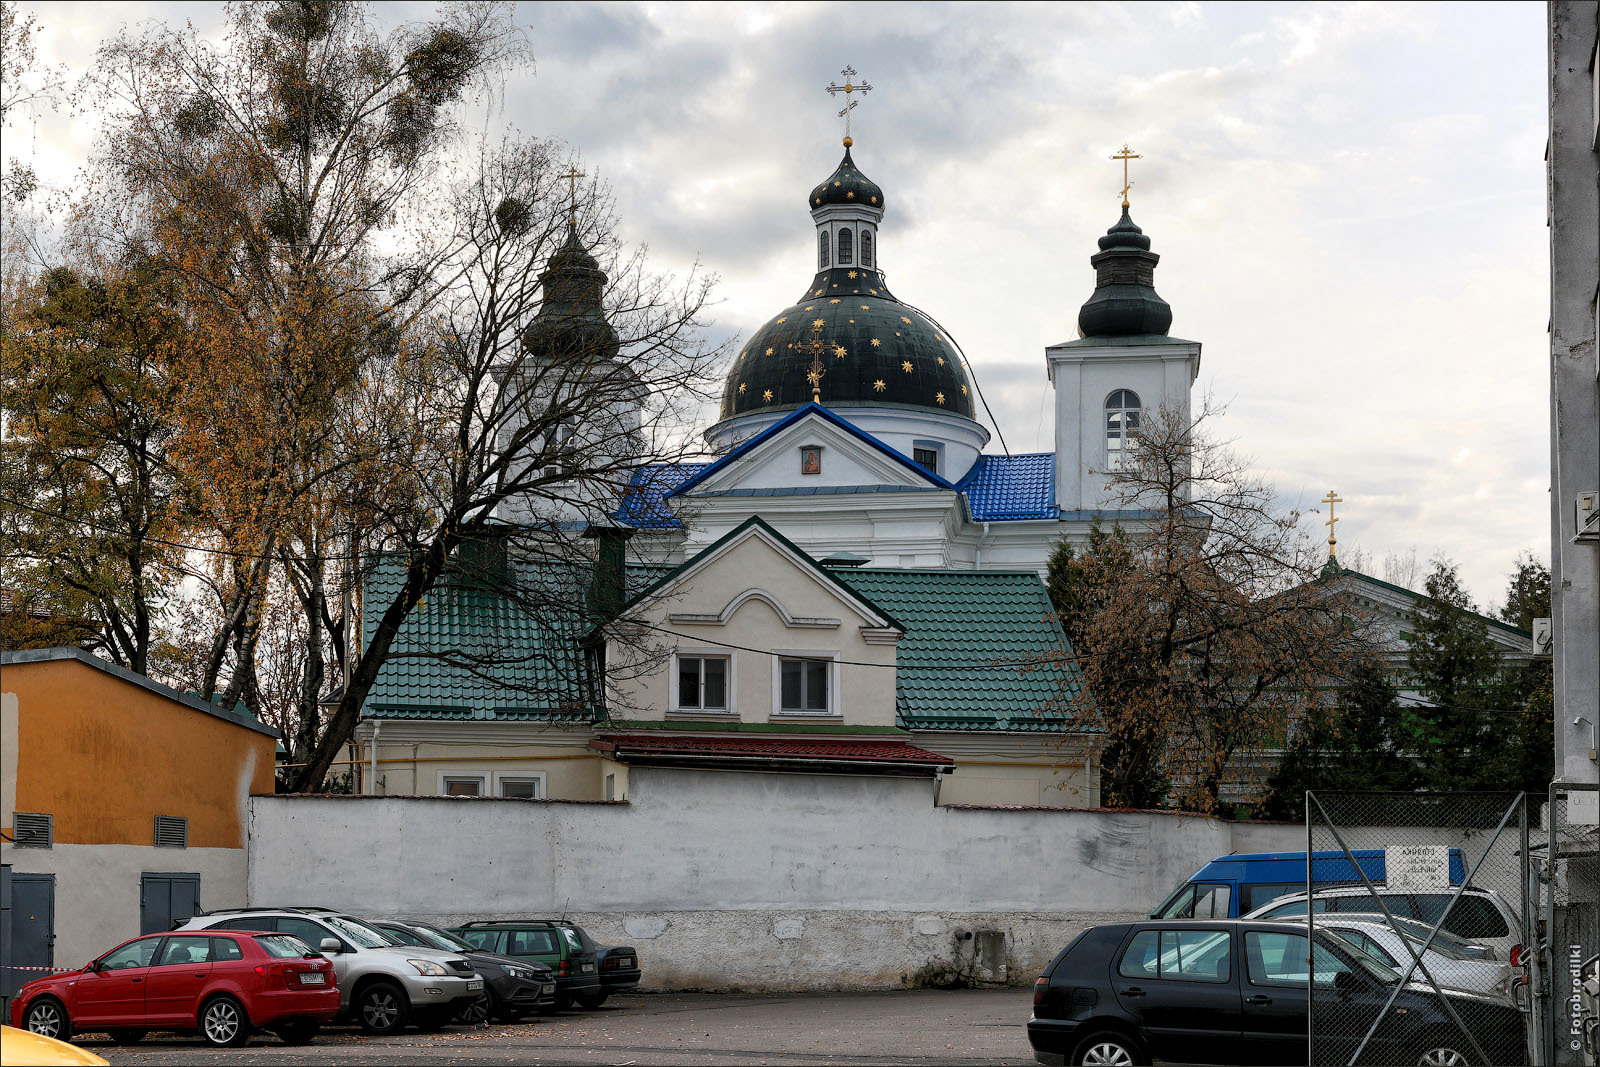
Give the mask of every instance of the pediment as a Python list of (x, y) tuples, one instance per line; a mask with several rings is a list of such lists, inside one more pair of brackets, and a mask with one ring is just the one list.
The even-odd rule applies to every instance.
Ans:
[[(820, 491), (846, 491), (851, 488), (945, 489), (949, 486), (882, 442), (813, 410), (751, 442), (679, 494), (691, 497), (746, 492), (751, 494)], [(815, 449), (815, 472), (810, 474), (805, 449)]]

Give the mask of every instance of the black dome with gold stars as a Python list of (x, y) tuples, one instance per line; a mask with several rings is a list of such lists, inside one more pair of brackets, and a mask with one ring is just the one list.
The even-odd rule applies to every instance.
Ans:
[(853, 161), (848, 144), (844, 156), (834, 173), (813, 189), (808, 200), (808, 208), (813, 209), (831, 204), (863, 205), (880, 209), (884, 207), (883, 191), (878, 185), (862, 175)]
[(721, 418), (798, 407), (813, 400), (812, 373), (819, 364), (822, 372), (815, 391), (822, 405), (830, 407), (918, 407), (975, 419), (974, 396), (958, 352), (942, 329), (916, 310), (894, 299), (877, 271), (837, 267), (817, 273), (804, 297), (761, 326), (740, 349), (726, 380), (721, 406)]

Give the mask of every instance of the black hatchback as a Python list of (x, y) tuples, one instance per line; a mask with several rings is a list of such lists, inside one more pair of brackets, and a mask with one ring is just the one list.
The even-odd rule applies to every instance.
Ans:
[[(1036, 981), (1033, 1016), (1026, 1027), (1036, 1060), (1043, 1064), (1141, 1064), (1155, 1058), (1200, 1064), (1291, 1064), (1308, 1062), (1308, 1002), (1316, 1008), (1318, 1061), (1348, 1063), (1402, 976), (1332, 938), (1316, 933), (1314, 984), (1308, 1001), (1307, 934), (1301, 923), (1236, 920), (1144, 922), (1101, 926), (1083, 932), (1058, 955)], [(1483, 1062), (1432, 988), (1413, 980), (1401, 989), (1361, 1053), (1360, 1063), (1447, 1065)], [(1447, 989), (1448, 1004), (1464, 1021), (1490, 1064), (1526, 1063), (1522, 1013), (1503, 1001)]]

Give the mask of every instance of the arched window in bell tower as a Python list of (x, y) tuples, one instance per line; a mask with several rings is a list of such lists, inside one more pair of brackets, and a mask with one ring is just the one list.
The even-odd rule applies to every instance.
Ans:
[(873, 235), (869, 230), (863, 229), (860, 235), (860, 260), (861, 266), (869, 268), (873, 266)]
[(839, 230), (837, 238), (837, 257), (839, 265), (850, 265), (853, 261), (853, 238), (851, 229), (846, 228)]
[(1141, 402), (1137, 394), (1127, 388), (1111, 392), (1105, 403), (1106, 455), (1106, 469), (1111, 472), (1123, 469), (1133, 442), (1140, 428)]
[(818, 253), (818, 269), (825, 269), (829, 267), (829, 236), (828, 231), (824, 230), (818, 233), (819, 240)]

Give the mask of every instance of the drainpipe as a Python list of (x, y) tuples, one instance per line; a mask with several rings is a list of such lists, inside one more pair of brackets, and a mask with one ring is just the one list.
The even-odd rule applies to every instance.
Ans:
[(975, 552), (974, 570), (981, 569), (981, 556), (983, 546), (989, 535), (990, 527), (990, 523), (986, 520), (982, 526), (982, 533)]

